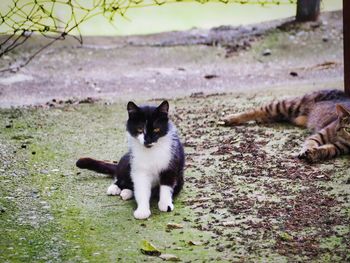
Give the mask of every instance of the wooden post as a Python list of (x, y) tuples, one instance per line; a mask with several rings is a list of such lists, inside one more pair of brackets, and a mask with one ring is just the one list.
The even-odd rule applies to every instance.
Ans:
[(296, 21), (298, 22), (317, 21), (318, 18), (320, 13), (320, 4), (321, 0), (297, 0), (297, 4)]
[(344, 58), (344, 84), (345, 92), (349, 97), (350, 95), (350, 1), (348, 0), (343, 0), (343, 28)]

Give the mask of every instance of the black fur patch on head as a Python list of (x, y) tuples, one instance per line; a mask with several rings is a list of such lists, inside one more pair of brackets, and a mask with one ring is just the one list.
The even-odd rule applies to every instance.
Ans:
[(136, 137), (141, 134), (144, 134), (144, 141), (145, 146), (149, 145), (158, 141), (158, 139), (166, 135), (168, 131), (168, 116), (169, 104), (167, 101), (163, 101), (158, 107), (148, 106), (144, 106), (138, 107), (135, 103), (131, 102), (128, 103), (127, 108), (129, 116), (127, 123), (127, 130), (131, 136)]

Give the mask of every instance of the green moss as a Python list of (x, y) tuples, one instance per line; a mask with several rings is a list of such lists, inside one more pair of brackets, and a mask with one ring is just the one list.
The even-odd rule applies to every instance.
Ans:
[[(184, 190), (175, 201), (175, 211), (171, 213), (158, 212), (156, 200), (152, 202), (152, 215), (148, 220), (140, 221), (134, 219), (132, 213), (135, 208), (135, 201), (123, 201), (117, 197), (106, 196), (105, 192), (111, 180), (105, 177), (85, 170), (78, 170), (75, 166), (75, 161), (82, 156), (89, 156), (101, 159), (116, 160), (126, 151), (125, 126), (126, 113), (123, 102), (109, 105), (99, 104), (70, 106), (57, 109), (17, 109), (0, 111), (0, 127), (5, 127), (10, 119), (14, 124), (12, 128), (0, 129), (1, 189), (0, 206), (6, 210), (0, 213), (0, 260), (14, 262), (68, 262), (162, 261), (161, 259), (144, 255), (140, 251), (140, 240), (146, 239), (156, 245), (162, 252), (176, 255), (183, 261), (220, 261), (237, 260), (282, 262), (287, 261), (288, 257), (276, 251), (276, 233), (287, 232), (282, 229), (283, 218), (276, 217), (271, 221), (272, 229), (256, 232), (249, 223), (261, 223), (263, 218), (257, 214), (263, 204), (283, 205), (286, 200), (292, 200), (303, 190), (310, 186), (300, 181), (270, 177), (265, 173), (257, 180), (247, 180), (243, 173), (251, 168), (247, 165), (237, 166), (235, 172), (229, 171), (220, 165), (224, 161), (211, 155), (212, 149), (202, 149), (203, 154), (196, 160), (196, 164), (186, 170), (187, 183)], [(194, 200), (201, 197), (216, 199), (220, 203), (221, 193), (216, 190), (225, 187), (224, 183), (214, 179), (219, 176), (231, 177), (232, 187), (228, 190), (255, 202), (250, 205), (250, 210), (242, 214), (234, 214), (226, 207), (213, 212), (210, 208), (211, 200), (207, 202), (208, 206), (196, 208), (188, 204), (189, 200)], [(231, 95), (207, 98), (208, 105), (204, 104), (202, 99), (183, 99), (172, 102), (180, 110), (190, 105), (195, 109), (207, 109), (209, 104), (221, 107), (217, 102), (239, 105), (248, 108), (251, 104), (245, 97), (241, 98)], [(298, 129), (283, 125), (263, 128), (279, 139), (264, 146), (264, 150), (270, 154), (285, 151), (285, 134), (303, 134)], [(335, 195), (344, 194), (343, 177), (348, 168), (337, 169), (334, 181), (316, 183), (321, 187), (326, 188), (331, 186)], [(342, 236), (322, 240), (322, 247), (333, 248), (339, 245), (342, 252), (346, 250)], [(212, 178), (202, 190), (196, 187), (192, 180), (204, 178), (202, 171), (206, 175), (210, 174)], [(184, 229), (167, 230), (165, 225), (170, 222), (183, 224)], [(179, 127), (185, 138), (193, 123), (183, 121), (183, 127)], [(271, 192), (268, 186), (274, 184), (283, 186), (284, 194)], [(346, 235), (346, 227), (339, 225), (335, 230), (341, 236)], [(206, 231), (201, 230), (203, 222), (215, 222)], [(200, 140), (206, 140), (210, 143), (212, 139), (204, 130)], [(189, 119), (207, 114), (194, 111)], [(237, 225), (222, 227), (222, 222), (233, 222)], [(271, 97), (265, 97), (253, 103), (267, 102)], [(243, 236), (253, 236), (246, 243), (242, 243)], [(197, 153), (194, 149), (187, 147), (187, 153)], [(213, 159), (211, 165), (204, 166), (208, 159)], [(343, 164), (346, 160), (338, 159), (335, 164)], [(204, 117), (196, 119), (198, 123), (204, 123)], [(328, 169), (335, 163), (328, 163), (323, 169)], [(200, 245), (190, 245), (189, 241), (196, 241)], [(223, 131), (218, 128), (212, 132), (219, 134)], [(317, 233), (317, 227), (307, 233)], [(248, 129), (261, 129), (250, 125)], [(203, 170), (198, 171), (198, 165), (203, 166)], [(241, 168), (242, 174), (235, 174)], [(26, 143), (26, 148), (22, 148), (22, 143)], [(289, 233), (295, 237), (299, 233)], [(328, 258), (325, 252), (321, 257)], [(339, 209), (347, 209), (343, 205)]]
[[(125, 202), (115, 197), (107, 197), (104, 192), (111, 181), (90, 172), (83, 171), (78, 175), (74, 164), (78, 157), (87, 155), (105, 159), (117, 160), (126, 149), (124, 121), (126, 116), (120, 105), (105, 106), (101, 104), (89, 106), (69, 107), (61, 109), (43, 110), (21, 110), (14, 120), (15, 125), (1, 134), (2, 140), (7, 140), (16, 152), (13, 157), (17, 162), (7, 172), (24, 170), (27, 176), (21, 176), (19, 181), (13, 181), (6, 175), (1, 179), (7, 183), (1, 185), (2, 192), (10, 194), (13, 188), (21, 188), (24, 196), (34, 194), (35, 202), (22, 202), (17, 198), (10, 202), (2, 198), (1, 206), (6, 208), (6, 212), (1, 214), (2, 236), (0, 248), (2, 261), (8, 260), (12, 262), (24, 260), (37, 262), (51, 260), (60, 262), (64, 261), (81, 262), (85, 261), (104, 262), (131, 259), (135, 261), (152, 261), (156, 259), (140, 254), (139, 240), (147, 239), (162, 247), (162, 251), (175, 254), (182, 258), (208, 257), (214, 251), (198, 247), (194, 248), (187, 245), (187, 241), (209, 238), (209, 234), (203, 234), (189, 226), (181, 232), (174, 230), (168, 233), (165, 227), (168, 222), (181, 222), (184, 216), (191, 216), (191, 211), (182, 205), (183, 195), (175, 202), (176, 212), (167, 214), (160, 213), (153, 202), (152, 208), (153, 216), (146, 222), (138, 221), (133, 218), (132, 212), (135, 207), (134, 201)], [(18, 216), (31, 211), (37, 211), (31, 227), (31, 219), (25, 217), (23, 225), (18, 225)], [(11, 111), (2, 111), (0, 126), (4, 124), (12, 113)], [(29, 138), (31, 142), (24, 150), (20, 145)], [(40, 202), (47, 203), (49, 207), (44, 213)]]

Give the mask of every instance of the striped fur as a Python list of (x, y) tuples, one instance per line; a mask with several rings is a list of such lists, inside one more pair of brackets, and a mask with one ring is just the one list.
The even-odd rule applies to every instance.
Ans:
[(301, 97), (276, 101), (261, 107), (250, 110), (246, 112), (229, 115), (223, 120), (224, 126), (230, 126), (239, 125), (253, 120), (260, 123), (280, 122), (283, 121), (290, 122), (298, 126), (306, 127), (315, 133), (306, 139), (298, 157), (309, 162), (316, 162), (321, 160), (333, 158), (339, 155), (350, 153), (350, 98), (346, 97), (342, 91), (336, 90), (324, 90), (307, 94)]

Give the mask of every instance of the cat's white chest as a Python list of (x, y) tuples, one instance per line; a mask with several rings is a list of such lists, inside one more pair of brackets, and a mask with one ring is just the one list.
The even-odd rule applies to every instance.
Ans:
[(131, 156), (131, 177), (135, 180), (138, 176), (147, 177), (152, 181), (152, 185), (158, 184), (159, 180), (159, 176), (161, 172), (168, 168), (172, 156), (172, 140), (170, 136), (165, 136), (158, 141), (152, 148), (147, 148), (142, 145), (136, 140), (134, 138), (130, 138)]

